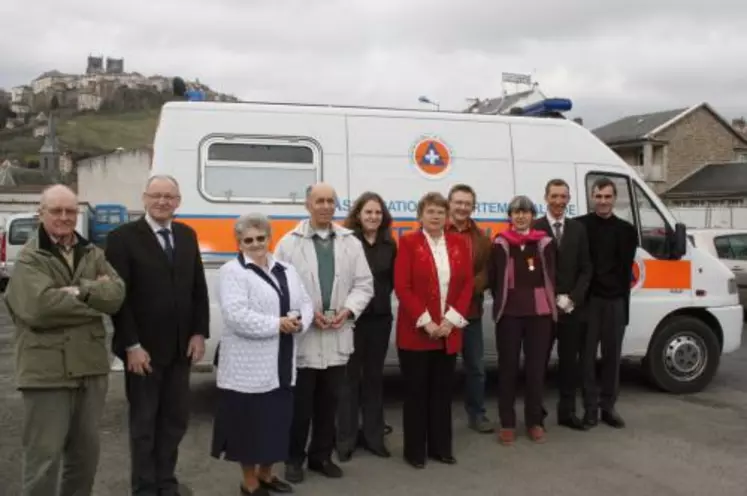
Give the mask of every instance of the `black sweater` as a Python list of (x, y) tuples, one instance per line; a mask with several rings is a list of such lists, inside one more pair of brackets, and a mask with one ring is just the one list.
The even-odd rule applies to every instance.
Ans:
[(603, 298), (629, 298), (632, 279), (632, 268), (638, 243), (638, 235), (634, 226), (628, 222), (613, 215), (607, 219), (591, 213), (577, 218), (586, 228), (588, 236), (590, 253), (593, 266), (593, 273), (589, 291), (590, 295)]
[(370, 317), (383, 317), (392, 314), (391, 298), (393, 289), (394, 269), (394, 262), (397, 250), (396, 242), (387, 234), (380, 234), (373, 245), (369, 243), (360, 232), (355, 234), (361, 240), (364, 250), (374, 280), (374, 295), (361, 316)]

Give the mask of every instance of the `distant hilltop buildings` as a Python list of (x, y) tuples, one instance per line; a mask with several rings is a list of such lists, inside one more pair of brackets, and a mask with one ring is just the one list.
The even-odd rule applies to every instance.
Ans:
[[(0, 89), (0, 104), (5, 100), (9, 100), (11, 110), (14, 116), (9, 118), (5, 127), (9, 129), (25, 125), (41, 112), (48, 112), (55, 102), (59, 107), (78, 111), (98, 111), (109, 103), (113, 108), (125, 110), (131, 98), (121, 96), (128, 90), (145, 94), (166, 96), (173, 94), (173, 78), (158, 75), (145, 76), (137, 72), (125, 72), (125, 62), (123, 58), (117, 58), (98, 56), (88, 56), (85, 74), (68, 74), (55, 70), (49, 71), (42, 74), (28, 84), (11, 88), (9, 95)], [(210, 101), (237, 101), (235, 97), (213, 91), (208, 86), (196, 81), (185, 81), (188, 91), (199, 92), (202, 99)]]

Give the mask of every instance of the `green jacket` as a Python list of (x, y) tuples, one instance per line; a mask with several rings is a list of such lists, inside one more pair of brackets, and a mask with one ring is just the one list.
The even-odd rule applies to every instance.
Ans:
[[(82, 377), (108, 374), (110, 366), (103, 315), (117, 312), (125, 298), (125, 284), (106, 260), (103, 251), (78, 235), (78, 242), (74, 250), (75, 270), (71, 269), (49, 237), (40, 225), (37, 235), (32, 237), (21, 250), (5, 293), (5, 301), (16, 329), (15, 337), (16, 380), (18, 388), (44, 388), (77, 387)], [(80, 293), (76, 296), (60, 289), (69, 286), (79, 287)], [(96, 281), (98, 276), (107, 275), (109, 280)]]

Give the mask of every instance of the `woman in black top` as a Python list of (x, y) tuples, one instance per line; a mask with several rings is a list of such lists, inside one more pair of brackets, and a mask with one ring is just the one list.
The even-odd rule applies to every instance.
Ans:
[[(384, 442), (385, 426), (383, 412), (383, 367), (388, 348), (393, 318), (391, 304), (393, 285), (394, 262), (397, 248), (390, 231), (392, 219), (383, 199), (376, 193), (366, 192), (355, 201), (345, 221), (345, 227), (353, 230), (361, 241), (374, 279), (374, 296), (356, 323), (354, 333), (354, 352), (349, 360), (339, 405), (337, 427), (337, 449), (340, 462), (349, 460), (359, 441), (359, 428), (363, 447), (375, 455), (385, 458), (391, 456)], [(362, 429), (359, 421), (362, 415)]]

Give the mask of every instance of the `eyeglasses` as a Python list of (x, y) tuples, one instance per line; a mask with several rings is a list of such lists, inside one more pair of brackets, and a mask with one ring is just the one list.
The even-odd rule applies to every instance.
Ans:
[(150, 199), (158, 201), (162, 199), (168, 202), (173, 202), (180, 199), (180, 195), (160, 194), (156, 194), (146, 193), (145, 195)]
[(53, 216), (60, 216), (64, 213), (66, 215), (70, 217), (75, 217), (78, 213), (78, 209), (72, 209), (57, 207), (47, 208), (45, 210)]
[(261, 244), (265, 242), (267, 238), (266, 236), (262, 235), (256, 237), (246, 237), (242, 239), (242, 243), (249, 245), (253, 244), (255, 241), (259, 244)]

